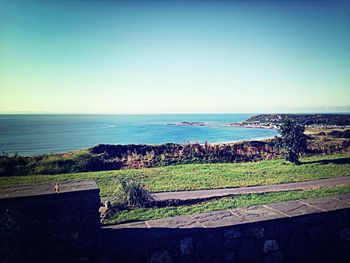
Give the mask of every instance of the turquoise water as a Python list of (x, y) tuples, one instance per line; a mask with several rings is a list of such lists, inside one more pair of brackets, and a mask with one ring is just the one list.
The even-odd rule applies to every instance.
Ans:
[(22, 155), (34, 155), (57, 152), (65, 152), (93, 146), (99, 144), (160, 144), (170, 142), (175, 143), (198, 142), (202, 143), (206, 141), (211, 143), (235, 141), (271, 137), (278, 133), (274, 130), (237, 127), (207, 126), (175, 126), (166, 124), (174, 124), (185, 121), (194, 121), (214, 123), (227, 123), (238, 122), (250, 118), (250, 114), (175, 114), (173, 115), (0, 115), (0, 152), (15, 153)]

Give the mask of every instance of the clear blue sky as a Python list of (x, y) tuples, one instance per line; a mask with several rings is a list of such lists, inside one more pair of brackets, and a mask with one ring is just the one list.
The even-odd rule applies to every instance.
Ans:
[(244, 1), (222, 2), (198, 1), (194, 2), (182, 1), (151, 2), (83, 1), (2, 1), (0, 3), (0, 112), (104, 113), (168, 113), (249, 112), (350, 111), (350, 1)]

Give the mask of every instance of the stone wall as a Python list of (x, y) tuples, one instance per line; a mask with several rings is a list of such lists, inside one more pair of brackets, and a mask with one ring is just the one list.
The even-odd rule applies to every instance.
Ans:
[(0, 263), (39, 262), (90, 262), (95, 263), (118, 262), (172, 263), (179, 262), (294, 262), (349, 262), (350, 254), (350, 194), (329, 198), (323, 198), (295, 201), (245, 208), (239, 208), (171, 218), (100, 227), (98, 210), (100, 203), (99, 190), (93, 181), (64, 182), (57, 186), (53, 184), (44, 184), (33, 186), (8, 187), (0, 190)]
[(91, 259), (95, 258), (100, 252), (100, 241), (99, 236), (100, 227), (98, 209), (100, 205), (99, 190), (94, 181), (76, 181), (74, 182), (66, 182), (58, 185), (52, 184), (41, 184), (33, 186), (24, 186), (1, 188), (0, 193), (0, 263), (24, 262), (87, 262)]
[(350, 195), (337, 198), (328, 198), (288, 202), (269, 206), (260, 206), (205, 213), (200, 215), (177, 217), (159, 220), (104, 227), (102, 231), (105, 251), (104, 255), (106, 262), (146, 262), (150, 263), (171, 262), (250, 262), (349, 262), (350, 256)]

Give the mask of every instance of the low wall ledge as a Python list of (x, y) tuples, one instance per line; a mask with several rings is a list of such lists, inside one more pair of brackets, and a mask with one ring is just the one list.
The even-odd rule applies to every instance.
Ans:
[(34, 196), (55, 195), (65, 194), (74, 192), (89, 191), (94, 191), (99, 192), (99, 189), (96, 184), (93, 180), (74, 180), (76, 181), (53, 182), (37, 184), (29, 185), (20, 185), (4, 187), (0, 189), (0, 201), (2, 200), (6, 201), (7, 199), (22, 198)]
[(291, 218), (316, 214), (322, 214), (344, 210), (350, 210), (350, 193), (331, 197), (325, 197), (300, 200), (287, 201), (279, 203), (239, 208), (230, 209), (219, 211), (206, 212), (189, 216), (185, 215), (153, 220), (136, 222), (105, 226), (104, 229), (114, 230), (141, 229), (158, 229), (163, 228), (172, 229), (180, 229), (203, 228), (208, 229), (222, 227), (230, 227), (234, 225), (240, 225), (248, 223), (255, 223), (270, 220)]

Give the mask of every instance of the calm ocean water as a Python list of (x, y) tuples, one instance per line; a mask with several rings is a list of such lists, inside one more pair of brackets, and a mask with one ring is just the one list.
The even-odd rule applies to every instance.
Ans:
[(246, 119), (252, 115), (248, 114), (175, 114), (173, 115), (0, 115), (0, 152), (17, 153), (21, 155), (34, 155), (57, 152), (65, 152), (93, 146), (99, 144), (160, 144), (170, 142), (176, 143), (193, 142), (203, 142), (207, 141), (211, 143), (243, 140), (274, 136), (278, 133), (274, 130), (237, 127), (203, 126), (181, 126), (165, 125), (186, 121), (194, 121), (216, 123), (225, 123), (238, 122)]

